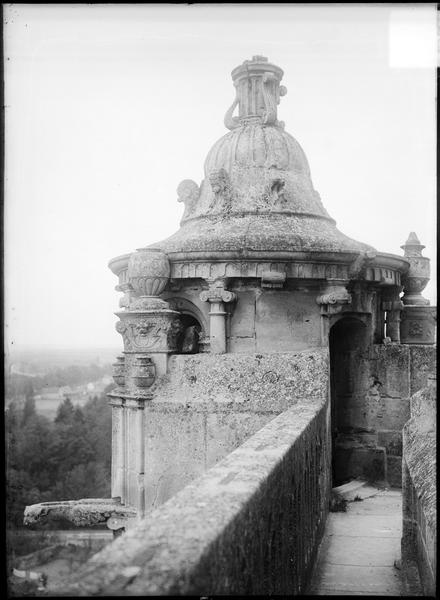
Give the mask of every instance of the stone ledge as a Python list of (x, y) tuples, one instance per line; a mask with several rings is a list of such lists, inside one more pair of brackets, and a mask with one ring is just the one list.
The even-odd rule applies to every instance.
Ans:
[(92, 526), (101, 523), (105, 522), (111, 517), (133, 518), (136, 517), (136, 511), (132, 508), (121, 505), (118, 500), (110, 499), (83, 499), (79, 500), (52, 502), (47, 502), (26, 506), (24, 514), (24, 524), (29, 526), (34, 525), (41, 525), (47, 522), (63, 520), (68, 521), (78, 527)]

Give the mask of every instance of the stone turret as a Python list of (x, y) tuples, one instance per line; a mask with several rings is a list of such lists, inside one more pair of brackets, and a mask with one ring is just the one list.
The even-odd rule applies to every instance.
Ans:
[[(284, 71), (261, 56), (255, 56), (231, 71), (236, 96), (223, 121), (230, 131), (217, 141), (208, 153), (204, 167), (204, 179), (200, 185), (190, 179), (183, 180), (177, 187), (178, 201), (185, 205), (180, 228), (174, 235), (135, 253), (137, 264), (148, 264), (155, 251), (168, 261), (168, 282), (163, 271), (159, 274), (164, 284), (155, 297), (169, 303), (168, 310), (178, 311), (184, 327), (197, 327), (200, 351), (225, 352), (267, 350), (292, 350), (319, 344), (326, 345), (331, 316), (344, 312), (370, 314), (373, 322), (372, 334), (376, 342), (385, 338), (385, 311), (389, 318), (389, 338), (399, 342), (399, 328), (401, 277), (409, 268), (409, 261), (394, 255), (379, 253), (372, 247), (347, 237), (337, 229), (313, 185), (307, 159), (300, 145), (285, 129), (284, 124), (278, 120), (277, 106), (288, 90), (281, 84)], [(128, 324), (134, 319), (150, 319), (152, 332), (157, 330), (153, 315), (141, 317), (132, 270), (133, 254), (111, 260), (109, 266), (119, 278), (118, 290), (123, 291), (121, 321)], [(280, 336), (257, 330), (263, 326), (262, 314), (280, 314), (280, 322), (272, 325), (273, 333), (280, 327)], [(171, 330), (178, 332), (180, 326), (172, 325), (172, 314), (167, 312), (168, 326), (162, 318), (160, 331), (163, 339), (172, 339)], [(125, 352), (132, 352), (134, 332), (122, 324), (117, 329), (124, 334)], [(160, 359), (159, 372), (166, 372), (165, 354)], [(168, 351), (175, 352), (177, 348), (169, 346)], [(144, 351), (155, 349), (143, 345)], [(136, 309), (138, 315), (129, 316)]]
[(426, 318), (430, 308), (420, 294), (429, 279), (429, 266), (414, 233), (404, 246), (405, 257), (384, 253), (340, 233), (314, 188), (304, 150), (278, 119), (277, 106), (286, 93), (282, 70), (262, 56), (255, 56), (231, 71), (236, 96), (223, 121), (229, 131), (208, 151), (201, 185), (187, 178), (177, 186), (177, 200), (184, 205), (180, 228), (173, 236), (111, 260), (108, 266), (118, 278), (116, 290), (123, 293), (116, 328), (123, 338), (124, 349), (114, 365), (115, 388), (109, 395), (113, 413), (112, 448), (112, 499), (118, 499), (118, 510), (110, 502), (99, 501), (94, 512), (112, 515), (111, 527), (118, 529), (132, 525), (139, 518), (244, 441), (272, 417), (301, 399), (314, 397), (319, 386), (319, 397), (327, 400), (329, 354), (332, 364), (331, 393), (332, 430), (334, 465), (342, 465), (347, 478), (376, 468), (385, 455), (378, 436), (402, 427), (391, 419), (383, 433), (380, 417), (376, 419), (379, 377), (384, 361), (373, 356), (393, 355), (399, 342), (432, 344)]

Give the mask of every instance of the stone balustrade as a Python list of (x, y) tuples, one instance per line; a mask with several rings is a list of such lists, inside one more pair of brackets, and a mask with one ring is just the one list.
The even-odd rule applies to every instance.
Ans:
[(60, 591), (62, 595), (126, 595), (301, 594), (306, 588), (327, 515), (331, 482), (330, 464), (329, 403), (325, 400), (304, 400), (272, 420), (233, 452), (150, 514), (135, 527), (90, 559)]

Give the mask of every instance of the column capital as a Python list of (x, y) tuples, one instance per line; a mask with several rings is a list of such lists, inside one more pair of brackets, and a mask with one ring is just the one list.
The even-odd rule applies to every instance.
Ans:
[(206, 302), (214, 303), (215, 302), (223, 302), (228, 303), (236, 300), (237, 298), (236, 294), (226, 289), (226, 281), (223, 279), (207, 279), (206, 281), (209, 286), (208, 290), (202, 291), (199, 296), (201, 301)]

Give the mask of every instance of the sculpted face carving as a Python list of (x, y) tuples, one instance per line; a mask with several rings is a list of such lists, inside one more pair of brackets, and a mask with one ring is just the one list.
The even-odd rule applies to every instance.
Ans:
[(275, 179), (271, 180), (267, 194), (271, 210), (282, 208), (286, 202), (285, 193), (285, 181), (279, 177)]
[(225, 169), (222, 168), (218, 170), (212, 171), (209, 176), (209, 181), (214, 194), (214, 198), (209, 207), (209, 210), (216, 208), (216, 209), (229, 210), (231, 203), (231, 186), (229, 176)]
[(182, 218), (184, 219), (189, 217), (193, 213), (198, 199), (200, 194), (200, 189), (196, 182), (192, 180), (188, 179), (182, 181), (179, 185), (177, 189), (178, 198), (178, 202), (183, 202), (185, 207), (184, 213)]

